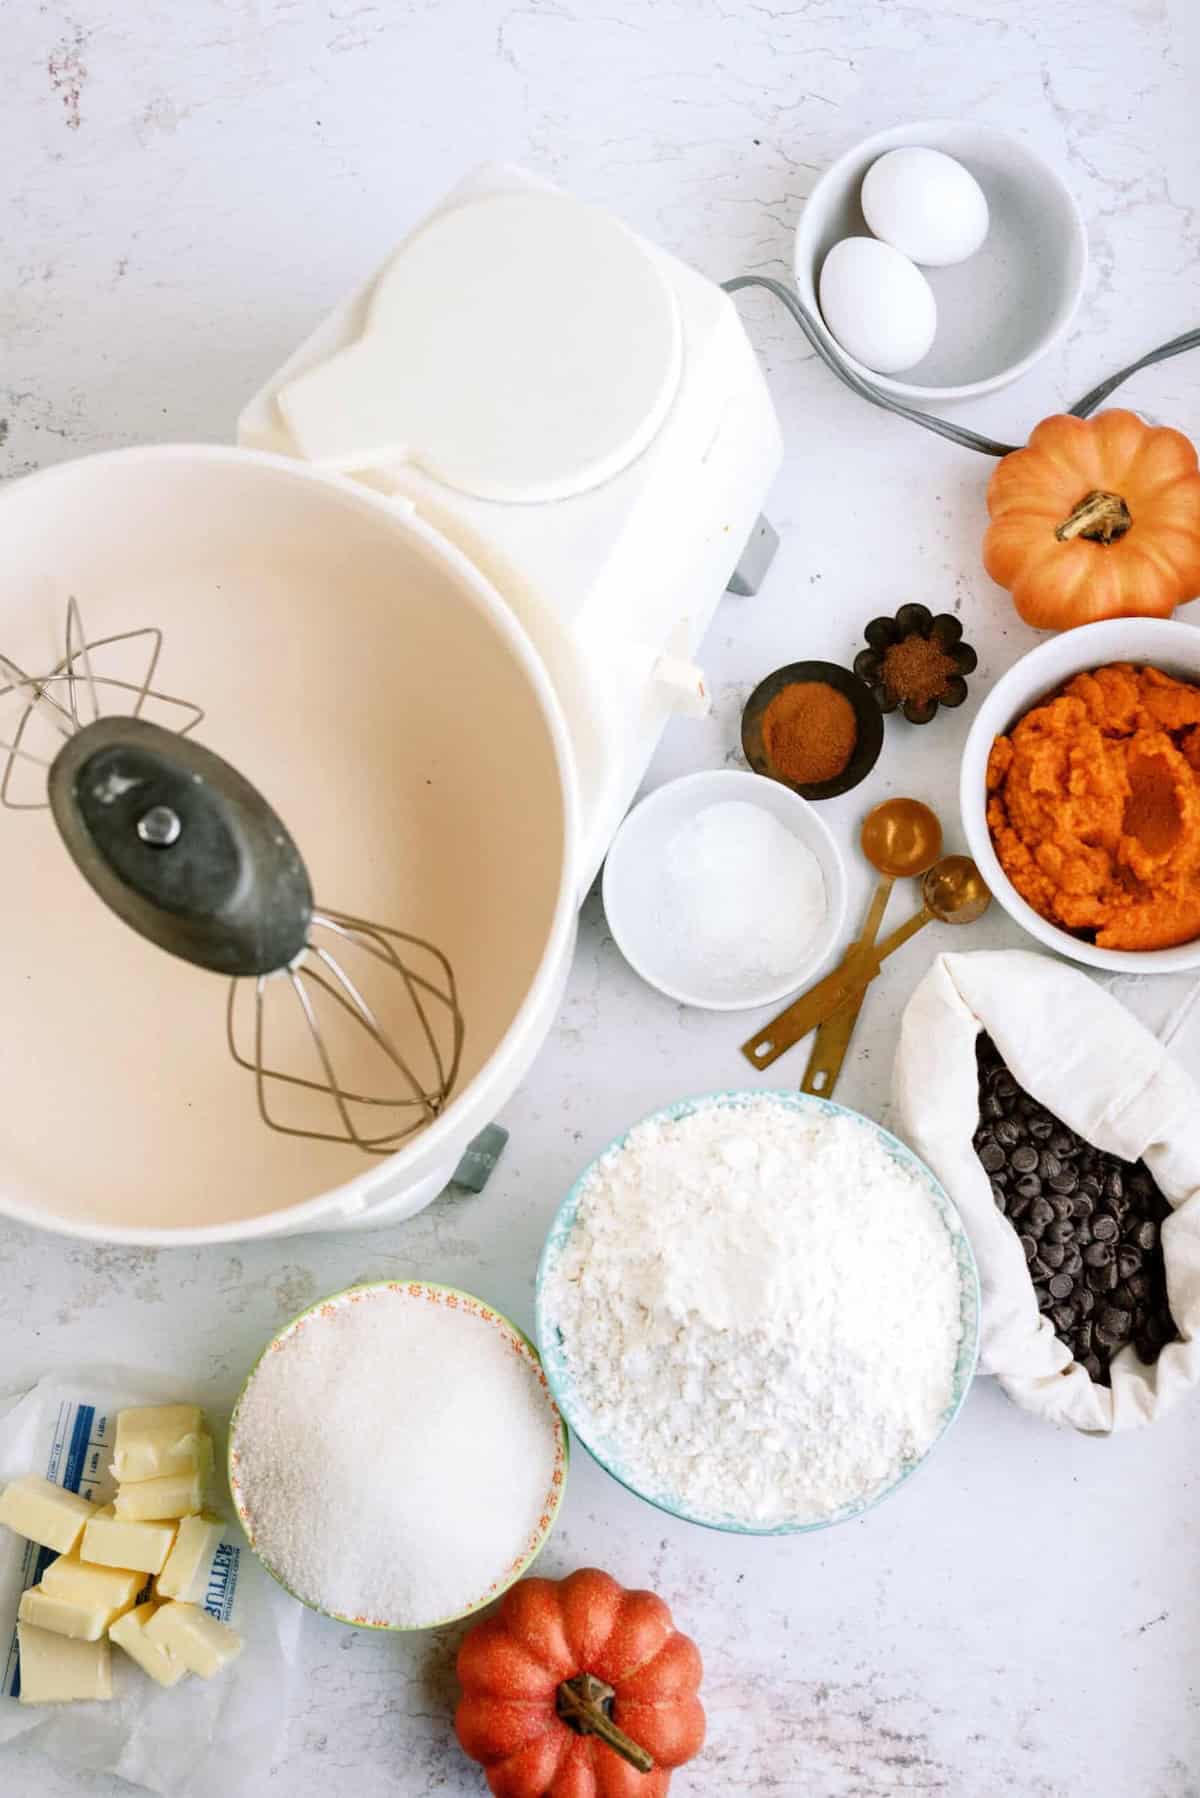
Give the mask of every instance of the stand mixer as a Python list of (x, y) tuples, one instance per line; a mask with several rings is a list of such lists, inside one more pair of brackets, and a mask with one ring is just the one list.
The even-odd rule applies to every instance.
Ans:
[[(268, 1060), (253, 1022), (247, 1050), (213, 1032), (209, 980), (116, 919), (34, 813), (8, 812), (9, 877), (0, 892), (0, 981), (11, 998), (0, 1076), (11, 1101), (0, 1123), (0, 1212), (91, 1239), (169, 1245), (398, 1222), (436, 1198), (524, 1077), (553, 1023), (569, 971), (578, 909), (671, 715), (708, 709), (697, 649), (726, 587), (752, 593), (775, 547), (761, 513), (782, 445), (763, 377), (727, 294), (610, 218), (513, 169), (487, 169), (463, 184), (317, 329), (243, 410), (238, 446), (145, 446), (63, 463), (8, 485), (0, 497), (7, 558), (0, 576), (0, 644), (12, 670), (3, 740), (28, 749), (22, 708), (51, 699), (75, 663), (61, 652), (63, 607), (72, 598), (105, 651), (92, 670), (119, 715), (152, 682), (203, 712), (196, 751), (158, 742), (173, 765), (226, 757), (303, 846), (315, 890), (352, 909), (337, 950), (366, 946), (362, 918), (389, 920), (409, 947), (434, 944), (446, 970), (448, 1046), (416, 1083), (415, 1129), (401, 1110), (393, 1138), (339, 1112), (338, 1128), (299, 1115), (301, 1134), (266, 1128), (265, 1087), (376, 1105), (375, 1088), (324, 1063), (301, 996), (289, 1027), (302, 1062)], [(402, 1080), (428, 1042), (420, 1006), (393, 1004), (378, 953), (355, 986), (357, 1041), (383, 1045)], [(261, 977), (294, 993), (292, 962)], [(60, 1128), (66, 1093), (74, 1129)]]
[(488, 167), (464, 180), (368, 281), (326, 318), (246, 406), (239, 421), (238, 442), (342, 471), (417, 509), (491, 578), (534, 642), (560, 695), (573, 745), (584, 822), (578, 889), (588, 890), (669, 718), (708, 710), (704, 676), (694, 659), (724, 591), (756, 592), (778, 543), (761, 510), (783, 455), (780, 431), (761, 369), (727, 294), (601, 212), (512, 167)]

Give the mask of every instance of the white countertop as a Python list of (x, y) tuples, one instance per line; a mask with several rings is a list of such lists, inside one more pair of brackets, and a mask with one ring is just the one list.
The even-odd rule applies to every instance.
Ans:
[[(164, 437), (229, 439), (240, 404), (329, 305), (470, 165), (512, 158), (599, 202), (716, 278), (751, 269), (786, 276), (794, 219), (818, 171), (859, 136), (907, 118), (966, 114), (1021, 132), (1062, 167), (1087, 217), (1093, 265), (1070, 341), (1016, 387), (958, 416), (1015, 437), (1133, 355), (1197, 322), (1200, 225), (1195, 119), (1200, 33), (1192, 0), (1046, 0), (1034, 10), (969, 0), (950, 7), (818, 0), (775, 6), (680, 0), (505, 4), (500, 0), (209, 0), (116, 8), (78, 0), (67, 18), (43, 7), (5, 9), (2, 476), (91, 450)], [(1141, 1436), (1094, 1443), (1034, 1423), (982, 1380), (942, 1452), (899, 1496), (862, 1522), (809, 1538), (753, 1542), (690, 1529), (638, 1503), (577, 1452), (560, 1525), (539, 1570), (594, 1564), (663, 1593), (705, 1653), (709, 1748), (673, 1786), (682, 1794), (878, 1798), (905, 1791), (983, 1798), (1194, 1798), (1200, 1791), (1200, 1401)], [(385, 1232), (183, 1252), (96, 1248), (0, 1227), (0, 1387), (93, 1358), (170, 1369), (210, 1403), (228, 1402), (265, 1337), (309, 1299), (358, 1279), (411, 1273), (470, 1286), (528, 1324), (535, 1261), (550, 1215), (578, 1166), (623, 1125), (664, 1100), (738, 1080), (738, 1020), (682, 1010), (644, 988), (616, 956), (593, 898), (562, 1018), (506, 1119), (512, 1146), (491, 1186)], [(744, 312), (767, 366), (789, 448), (770, 511), (783, 547), (761, 595), (724, 603), (705, 657), (718, 699), (712, 720), (674, 726), (651, 778), (723, 762), (733, 751), (740, 698), (763, 672), (802, 655), (849, 660), (866, 619), (912, 598), (958, 610), (982, 657), (975, 694), (1032, 640), (979, 567), (987, 463), (870, 410), (836, 386), (768, 298), (747, 296)], [(450, 1738), (454, 1633), (412, 1640), (367, 1635), (306, 1618), (286, 1754), (267, 1788), (296, 1798), (483, 1793), (483, 1780)], [(823, 812), (845, 841), (867, 805), (892, 790), (921, 794), (953, 821), (956, 754), (972, 704), (921, 735), (892, 723), (871, 784)], [(948, 932), (927, 931), (871, 993), (839, 1098), (883, 1118), (898, 1009)], [(130, 1788), (103, 1776), (58, 1770), (29, 1746), (0, 1751), (0, 1787), (15, 1798), (107, 1797)], [(1156, 419), (1200, 431), (1200, 356), (1137, 377), (1126, 397)], [(1185, 988), (1166, 980), (1125, 994), (1156, 1026)], [(1016, 930), (992, 917), (971, 932), (974, 947), (1016, 944)], [(855, 913), (865, 905), (867, 874), (851, 859)], [(1182, 1051), (1200, 1071), (1200, 1013)]]

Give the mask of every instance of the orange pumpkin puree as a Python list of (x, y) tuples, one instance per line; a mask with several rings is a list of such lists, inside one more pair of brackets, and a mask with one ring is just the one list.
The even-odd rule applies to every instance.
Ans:
[(1093, 939), (1100, 947), (1137, 952), (1164, 948), (1200, 937), (1200, 687), (1174, 679), (1155, 667), (1114, 664), (1074, 677), (1059, 693), (1026, 712), (1009, 734), (995, 739), (987, 765), (988, 823), (998, 858), (1012, 885), (1035, 911), (1053, 924)]

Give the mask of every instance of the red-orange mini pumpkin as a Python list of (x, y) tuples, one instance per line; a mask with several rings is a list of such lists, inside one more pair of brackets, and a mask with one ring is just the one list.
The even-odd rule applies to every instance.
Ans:
[(1113, 409), (1086, 419), (1064, 414), (1047, 418), (1036, 427), (1027, 446), (1004, 457), (992, 475), (987, 498), (991, 522), (984, 538), (983, 560), (990, 577), (1009, 590), (1022, 619), (1037, 628), (1061, 630), (1102, 619), (1131, 615), (1168, 616), (1175, 607), (1200, 595), (1200, 480), (1195, 447), (1178, 430), (1149, 425), (1129, 410)]
[(676, 1630), (666, 1603), (648, 1591), (626, 1590), (604, 1572), (584, 1568), (559, 1581), (531, 1577), (511, 1587), (496, 1612), (472, 1628), (461, 1645), (456, 1669), (464, 1691), (454, 1722), (463, 1751), (485, 1767), (491, 1792), (498, 1798), (664, 1798), (672, 1770), (695, 1756), (703, 1745), (706, 1721), (697, 1694), (703, 1668), (696, 1644)]

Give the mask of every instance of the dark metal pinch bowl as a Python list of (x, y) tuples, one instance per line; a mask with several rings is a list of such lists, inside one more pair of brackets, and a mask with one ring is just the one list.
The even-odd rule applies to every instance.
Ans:
[[(780, 782), (807, 800), (817, 801), (838, 796), (855, 788), (870, 773), (879, 757), (884, 737), (883, 717), (869, 687), (856, 675), (840, 665), (815, 660), (786, 665), (766, 677), (753, 691), (743, 710), (741, 728), (742, 746), (747, 762), (756, 773)], [(843, 773), (826, 782), (801, 784), (787, 779), (771, 762), (763, 740), (762, 723), (767, 706), (783, 688), (799, 682), (816, 682), (828, 684), (846, 697), (853, 707), (857, 728), (856, 744)]]

